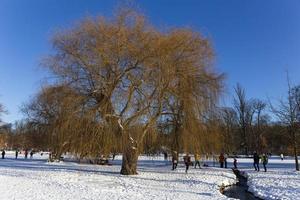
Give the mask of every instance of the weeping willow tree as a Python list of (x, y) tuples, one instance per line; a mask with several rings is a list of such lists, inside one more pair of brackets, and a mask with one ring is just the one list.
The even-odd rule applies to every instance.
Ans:
[(158, 132), (158, 124), (171, 124), (168, 137), (175, 143), (174, 149), (182, 148), (187, 151), (200, 150), (205, 134), (209, 132), (205, 124), (207, 112), (214, 107), (218, 96), (220, 92), (222, 77), (216, 73), (212, 66), (213, 52), (209, 41), (199, 33), (189, 29), (174, 29), (162, 32), (149, 24), (143, 15), (129, 9), (119, 11), (112, 20), (102, 17), (86, 19), (74, 27), (57, 33), (53, 38), (54, 53), (46, 58), (43, 64), (57, 79), (54, 85), (42, 91), (33, 102), (29, 105), (27, 110), (33, 121), (36, 119), (47, 128), (52, 146), (58, 156), (67, 150), (81, 155), (79, 156), (106, 154), (119, 149), (123, 155), (121, 174), (137, 174), (137, 160), (140, 152), (151, 149)]
[[(164, 110), (162, 113), (161, 120), (165, 123), (170, 136), (169, 140), (172, 151), (182, 152), (199, 153), (207, 152), (211, 146), (212, 150), (216, 145), (207, 145), (215, 138), (213, 134), (217, 135), (219, 131), (212, 128), (210, 118), (216, 107), (217, 100), (222, 88), (223, 75), (216, 73), (212, 66), (213, 54), (209, 41), (198, 35), (195, 39), (190, 39), (177, 37), (178, 41), (186, 41), (184, 48), (185, 50), (190, 49), (187, 54), (189, 59), (184, 59), (174, 65), (175, 72), (165, 105)], [(191, 34), (191, 32), (184, 30), (185, 34)]]
[(27, 124), (31, 124), (38, 130), (46, 136), (47, 140), (47, 145), (53, 153), (54, 157), (59, 159), (63, 152), (72, 152), (80, 158), (91, 156), (95, 157), (101, 154), (107, 155), (111, 150), (113, 145), (112, 142), (112, 136), (106, 132), (103, 123), (99, 122), (95, 114), (95, 111), (86, 109), (84, 103), (84, 98), (70, 88), (65, 85), (59, 85), (55, 86), (49, 86), (42, 89), (30, 103), (24, 106), (22, 110), (27, 116)]

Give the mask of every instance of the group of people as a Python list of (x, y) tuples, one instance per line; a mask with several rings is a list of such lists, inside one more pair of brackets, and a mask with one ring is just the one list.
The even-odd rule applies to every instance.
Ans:
[[(253, 161), (254, 159), (253, 165), (255, 169), (255, 171), (260, 171), (259, 163), (261, 159), (261, 161), (262, 165), (263, 163), (264, 171), (267, 172), (268, 157), (267, 154), (262, 154), (261, 156), (255, 152), (254, 151), (253, 157)], [(221, 153), (219, 157), (220, 168), (227, 168), (227, 163), (228, 155), (225, 153)], [(233, 158), (233, 163), (234, 169), (237, 169), (237, 159), (235, 158)], [(283, 156), (281, 153), (281, 158), (283, 161)]]
[(255, 171), (260, 171), (259, 163), (260, 159), (262, 163), (264, 168), (264, 171), (267, 172), (267, 167), (266, 167), (268, 163), (268, 158), (267, 154), (262, 154), (262, 156), (261, 156), (256, 152), (254, 152), (253, 155), (253, 161), (254, 161), (253, 165), (255, 169)]
[[(201, 168), (200, 159), (200, 155), (198, 154), (194, 154), (194, 164), (191, 160), (191, 156), (187, 153), (183, 158), (184, 163), (186, 168), (185, 172), (187, 173), (189, 169), (190, 166), (193, 165), (194, 165), (194, 168), (199, 167), (199, 169)], [(178, 154), (175, 150), (172, 155), (172, 170), (175, 170), (177, 168), (178, 164)]]
[[(27, 159), (28, 157), (28, 153), (29, 155), (27, 148), (24, 152), (24, 158)], [(17, 149), (15, 152), (15, 159), (18, 159), (19, 153), (19, 152)], [(2, 151), (2, 159), (6, 158), (5, 157), (5, 155), (6, 153), (4, 149)], [(34, 154), (34, 153), (32, 150), (30, 153), (30, 159), (32, 159)]]

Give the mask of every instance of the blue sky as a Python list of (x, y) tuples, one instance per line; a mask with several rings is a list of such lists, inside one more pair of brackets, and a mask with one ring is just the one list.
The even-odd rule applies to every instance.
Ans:
[[(245, 89), (249, 98), (254, 97), (264, 99), (270, 98), (277, 99), (285, 95), (286, 87), (286, 77), (285, 70), (289, 71), (293, 83), (300, 83), (300, 1), (296, 0), (185, 0), (151, 0), (136, 1), (138, 6), (148, 17), (152, 24), (159, 28), (171, 27), (191, 27), (209, 37), (213, 44), (216, 54), (215, 66), (220, 72), (224, 72), (227, 76), (225, 87), (226, 91), (223, 102), (227, 104), (231, 103), (232, 88), (238, 81)], [(47, 74), (39, 65), (41, 59), (51, 51), (51, 45), (49, 41), (53, 32), (58, 29), (70, 26), (83, 17), (101, 15), (110, 16), (119, 2), (115, 0), (106, 1), (98, 0), (0, 0), (0, 100), (10, 112), (1, 118), (8, 123), (23, 117), (18, 108), (39, 90)]]

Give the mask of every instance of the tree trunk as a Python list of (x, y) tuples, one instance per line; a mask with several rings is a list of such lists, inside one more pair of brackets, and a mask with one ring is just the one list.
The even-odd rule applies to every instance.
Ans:
[(138, 151), (138, 145), (137, 143), (132, 137), (128, 131), (123, 130), (122, 134), (123, 150), (122, 166), (121, 171), (120, 173), (124, 175), (136, 175), (137, 173), (137, 169)]
[(294, 152), (295, 160), (296, 170), (299, 171), (299, 166), (297, 154), (297, 148), (298, 147), (294, 146)]
[(121, 171), (120, 173), (124, 175), (136, 175), (137, 173), (137, 168), (138, 152), (136, 147), (135, 147), (129, 142), (124, 149), (123, 152), (122, 166)]
[(297, 134), (293, 133), (293, 141), (294, 139), (293, 144), (294, 153), (295, 161), (295, 166), (297, 171), (299, 171), (298, 155), (297, 147), (297, 143), (296, 139), (297, 141), (296, 135)]

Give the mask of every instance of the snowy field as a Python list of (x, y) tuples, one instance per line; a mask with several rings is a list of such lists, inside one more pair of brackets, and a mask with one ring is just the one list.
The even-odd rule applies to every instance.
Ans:
[[(18, 160), (14, 160), (14, 152), (7, 152), (6, 159), (0, 159), (0, 199), (11, 200), (47, 199), (61, 200), (70, 199), (78, 200), (84, 199), (88, 200), (105, 199), (113, 200), (117, 199), (121, 200), (126, 199), (159, 199), (163, 200), (168, 199), (190, 199), (228, 199), (219, 192), (220, 186), (230, 185), (235, 183), (235, 177), (230, 169), (217, 169), (218, 164), (211, 161), (207, 162), (210, 167), (202, 169), (195, 169), (191, 168), (188, 174), (185, 174), (182, 163), (176, 171), (170, 171), (171, 166), (169, 162), (164, 161), (162, 157), (149, 157), (141, 156), (139, 159), (139, 175), (131, 176), (123, 176), (119, 174), (121, 161), (119, 156), (112, 164), (112, 166), (104, 166), (84, 164), (79, 164), (72, 162), (48, 163), (46, 160), (48, 155), (41, 156), (36, 154), (33, 159), (23, 159), (23, 155), (20, 155)], [(300, 173), (294, 171), (294, 162), (292, 158), (288, 158), (282, 161), (276, 156), (269, 159), (268, 172), (255, 172), (252, 166), (252, 159), (238, 159), (238, 168), (248, 176), (249, 191), (263, 199), (300, 199)], [(228, 168), (232, 168), (232, 159), (229, 159)]]
[(41, 200), (45, 199), (63, 200), (67, 199), (78, 200), (85, 200), (107, 199), (111, 200), (136, 199), (140, 200), (147, 199), (159, 199), (163, 200), (170, 199), (187, 199), (191, 200), (196, 199), (228, 199), (218, 191), (221, 185), (229, 185), (235, 183), (235, 177), (230, 170), (223, 170), (215, 168), (197, 169), (192, 169), (185, 175), (184, 168), (181, 164), (177, 171), (170, 171), (171, 166), (160, 158), (144, 157), (140, 157), (139, 162), (139, 175), (131, 176), (123, 176), (119, 174), (120, 168), (120, 157), (115, 161), (112, 166), (100, 166), (67, 162), (57, 163), (46, 163), (47, 155), (41, 156), (34, 155), (34, 159), (30, 159), (24, 160), (22, 154), (19, 159), (15, 161), (13, 152), (7, 152), (7, 159), (0, 159), (0, 199), (28, 200), (36, 199)]

